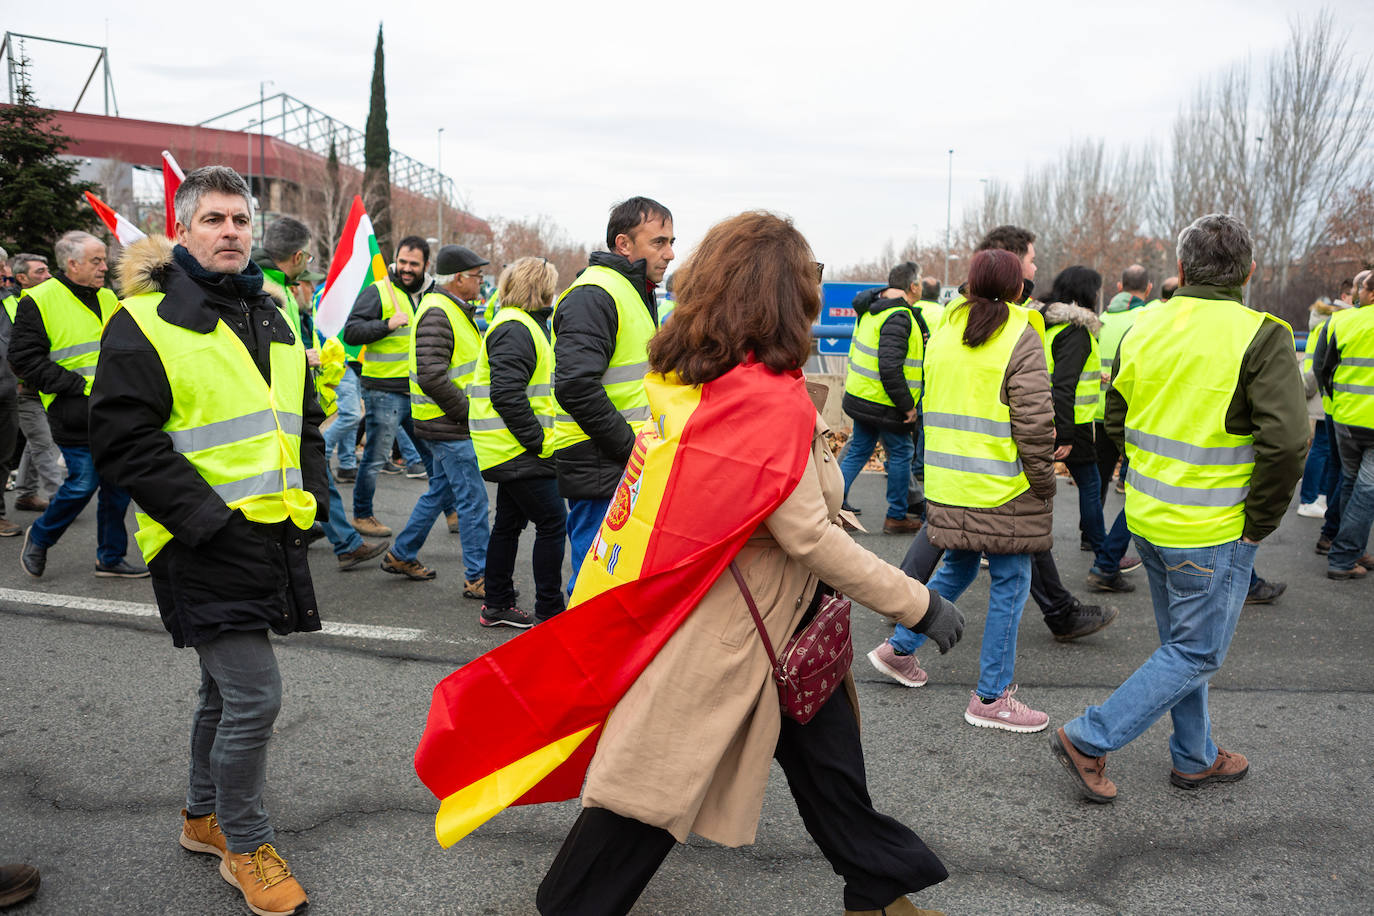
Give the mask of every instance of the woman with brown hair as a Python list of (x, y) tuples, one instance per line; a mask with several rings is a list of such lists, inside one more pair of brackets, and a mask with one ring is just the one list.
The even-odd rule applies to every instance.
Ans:
[[(904, 896), (945, 879), (944, 865), (911, 830), (873, 808), (866, 785), (852, 677), (804, 725), (783, 716), (768, 657), (740, 586), (720, 559), (701, 597), (614, 706), (589, 764), (582, 796), (584, 808), (539, 889), (537, 904), (542, 914), (626, 913), (674, 845), (693, 833), (729, 847), (753, 843), (772, 758), (780, 762), (807, 829), (844, 883), (845, 913), (923, 914)], [(688, 465), (722, 476), (765, 476), (769, 467), (796, 467), (796, 478), (729, 547), (774, 646), (783, 646), (811, 607), (821, 581), (889, 618), (926, 634), (946, 651), (957, 640), (964, 623), (956, 608), (851, 540), (838, 523), (844, 483), (825, 440), (826, 426), (807, 399), (800, 370), (810, 352), (810, 328), (820, 306), (818, 269), (808, 244), (788, 219), (750, 211), (713, 226), (679, 276), (675, 314), (650, 344), (650, 403), (658, 433), (672, 439), (676, 403), (713, 404), (711, 428), (740, 447), (714, 450), (690, 445), (686, 431), (673, 457), (675, 475)], [(708, 487), (694, 497), (697, 515), (738, 512), (723, 488)], [(662, 467), (649, 458), (634, 485), (634, 498), (663, 491)], [(600, 574), (595, 543), (585, 563), (569, 618), (582, 612), (583, 591)], [(614, 502), (601, 533), (614, 526)]]

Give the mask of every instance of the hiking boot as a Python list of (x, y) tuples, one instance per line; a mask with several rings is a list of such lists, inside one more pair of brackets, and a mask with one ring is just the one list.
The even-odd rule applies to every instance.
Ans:
[(191, 817), (186, 809), (182, 809), (183, 821), (183, 829), (179, 838), (180, 845), (190, 851), (218, 856), (222, 860), (229, 854), (224, 835), (217, 822), (216, 814), (212, 813), (199, 817)]
[(1072, 744), (1061, 726), (1051, 735), (1050, 744), (1052, 752), (1073, 778), (1086, 799), (1099, 804), (1112, 802), (1117, 794), (1117, 787), (1104, 774), (1106, 756), (1092, 757), (1085, 755)]
[(149, 570), (145, 567), (136, 567), (122, 559), (112, 564), (96, 563), (94, 574), (97, 577), (110, 578), (125, 578), (129, 579), (146, 578), (150, 576)]
[(437, 572), (426, 567), (417, 560), (411, 561), (400, 560), (389, 549), (380, 564), (381, 570), (394, 574), (403, 575), (410, 579), (417, 581), (426, 581), (436, 579)]
[(26, 530), (21, 553), (21, 565), (27, 574), (36, 578), (41, 578), (45, 570), (47, 548), (38, 546), (32, 542), (32, 527)]
[(1142, 560), (1136, 555), (1126, 555), (1119, 561), (1118, 568), (1121, 573), (1130, 573), (1140, 568), (1143, 564)]
[(417, 462), (406, 466), (405, 471), (405, 476), (410, 479), (425, 479), (428, 475), (423, 463)]
[(1319, 555), (1328, 555), (1331, 545), (1332, 539), (1320, 536), (1315, 546), (1315, 553)]
[(516, 607), (502, 608), (490, 608), (484, 604), (481, 609), (479, 616), (479, 624), (484, 627), (507, 626), (520, 629), (526, 629), (534, 626), (534, 620), (529, 613)]
[(49, 501), (40, 497), (34, 496), (22, 496), (15, 499), (15, 506), (16, 510), (36, 512), (44, 512), (48, 507)]
[(0, 537), (13, 537), (21, 535), (24, 530), (22, 527), (0, 516)]
[(913, 654), (901, 655), (897, 653), (890, 641), (886, 640), (867, 655), (872, 665), (879, 671), (906, 687), (921, 687), (927, 683), (928, 675), (919, 665), (917, 657)]
[(1110, 574), (1103, 573), (1098, 567), (1094, 566), (1090, 571), (1086, 580), (1089, 587), (1097, 591), (1129, 593), (1135, 591), (1135, 586), (1124, 578), (1120, 571)]
[(0, 907), (7, 907), (29, 898), (39, 889), (41, 879), (38, 868), (25, 864), (0, 865)]
[(358, 533), (366, 537), (379, 538), (391, 537), (393, 533), (391, 529), (383, 524), (374, 516), (362, 518), (352, 518), (350, 524)]
[(971, 693), (970, 703), (964, 714), (965, 721), (974, 726), (1001, 729), (1019, 733), (1033, 733), (1046, 729), (1048, 722), (1048, 714), (1032, 709), (1022, 702), (1014, 698), (1018, 686), (1012, 685), (1007, 688), (991, 703), (985, 703), (975, 692)]
[(450, 533), (457, 534), (460, 532), (459, 519), (456, 511), (445, 514), (448, 529)]
[(464, 598), (475, 599), (485, 599), (486, 595), (485, 588), (485, 576), (480, 576), (475, 580), (464, 580), (464, 584), (462, 594)]
[(334, 478), (337, 483), (352, 483), (356, 482), (357, 472), (357, 468), (346, 468), (340, 467), (335, 471)]
[(1171, 768), (1170, 781), (1173, 785), (1185, 789), (1193, 789), (1217, 783), (1234, 782), (1244, 778), (1248, 771), (1248, 761), (1243, 755), (1218, 748), (1216, 758), (1212, 766), (1201, 772), (1193, 774), (1186, 774)]
[[(1330, 579), (1339, 580), (1362, 579), (1366, 577), (1368, 571), (1366, 567), (1357, 564), (1350, 569), (1343, 570), (1328, 568), (1326, 575)], [(1252, 603), (1248, 595), (1245, 604)], [(1254, 602), (1257, 603), (1268, 603), (1266, 602)]]
[(1244, 602), (1245, 605), (1270, 604), (1286, 591), (1286, 583), (1280, 582), (1271, 582), (1262, 578), (1258, 578), (1249, 590)]
[(883, 534), (913, 534), (920, 531), (922, 524), (921, 519), (905, 517), (898, 519), (888, 517), (884, 519), (883, 528)]
[(907, 897), (902, 896), (878, 910), (865, 910), (859, 911), (846, 909), (843, 916), (945, 916), (944, 911), (929, 910), (916, 907)]
[(1099, 631), (1112, 623), (1118, 612), (1116, 608), (1082, 604), (1075, 599), (1069, 609), (1063, 612), (1045, 617), (1045, 621), (1056, 641), (1068, 642)]
[(252, 853), (229, 853), (221, 860), (220, 873), (227, 882), (241, 891), (250, 909), (259, 916), (290, 916), (299, 912), (306, 906), (308, 899), (302, 887), (294, 877), (288, 865), (271, 844), (264, 844)]
[(390, 540), (370, 543), (364, 542), (359, 548), (337, 555), (339, 571), (352, 569), (364, 562), (377, 556), (389, 548)]

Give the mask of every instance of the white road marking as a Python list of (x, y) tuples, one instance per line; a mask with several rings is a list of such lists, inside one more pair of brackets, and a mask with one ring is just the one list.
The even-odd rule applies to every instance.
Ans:
[[(68, 608), (122, 616), (160, 617), (155, 604), (121, 601), (7, 588), (0, 588), (0, 600), (45, 607)], [(395, 641), (420, 641), (428, 636), (424, 629), (324, 621), (321, 630), (326, 635)]]

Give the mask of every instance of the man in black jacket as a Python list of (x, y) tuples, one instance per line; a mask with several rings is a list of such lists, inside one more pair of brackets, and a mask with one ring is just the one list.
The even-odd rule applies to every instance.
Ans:
[[(281, 703), (281, 679), (267, 630), (280, 634), (321, 629), (307, 558), (306, 532), (316, 514), (326, 514), (327, 482), (320, 423), (324, 419), (306, 370), (304, 348), (279, 303), (263, 291), (261, 270), (249, 258), (252, 218), (248, 186), (231, 168), (212, 166), (189, 172), (175, 196), (178, 245), (156, 236), (129, 246), (119, 267), (124, 304), (104, 329), (101, 373), (92, 395), (91, 443), (100, 471), (129, 489), (143, 511), (138, 538), (150, 560), (158, 608), (176, 646), (194, 646), (201, 664), (199, 700), (192, 724), (190, 781), (180, 845), (221, 858), (220, 875), (242, 891), (255, 912), (294, 913), (306, 904), (306, 895), (273, 845), (274, 832), (263, 804), (267, 744)], [(232, 400), (199, 383), (202, 370), (233, 390)], [(240, 408), (243, 415), (220, 421), (215, 416)], [(187, 415), (211, 420), (187, 429)]]
[[(574, 441), (564, 444), (559, 432), (564, 420), (554, 426), (559, 493), (568, 501), (568, 533), (571, 550), (572, 575), (566, 588), (571, 595), (581, 563), (602, 521), (633, 448), (638, 423), (649, 417), (645, 406), (641, 415), (616, 402), (607, 385), (628, 383), (607, 381), (609, 369), (632, 374), (636, 364), (640, 365), (639, 386), (642, 394), (642, 378), (647, 369), (647, 335), (635, 336), (631, 347), (624, 346), (644, 320), (632, 311), (641, 307), (656, 328), (657, 322), (656, 288), (674, 257), (673, 215), (660, 202), (637, 196), (615, 206), (609, 216), (606, 238), (609, 251), (592, 253), (588, 269), (603, 268), (624, 277), (638, 297), (637, 302), (622, 301), (601, 281), (573, 284), (556, 305), (553, 317), (554, 347), (554, 390), (560, 411), (575, 424)], [(633, 364), (612, 366), (614, 356), (628, 349), (635, 349)]]
[(61, 451), (67, 466), (67, 478), (27, 533), (20, 561), (26, 573), (37, 578), (45, 573), (47, 553), (97, 492), (97, 577), (146, 578), (148, 571), (125, 561), (128, 543), (124, 520), (129, 500), (128, 493), (100, 477), (93, 462), (88, 437), (88, 396), (96, 370), (100, 324), (118, 304), (112, 292), (103, 286), (107, 269), (105, 245), (86, 232), (66, 232), (55, 245), (58, 274), (26, 291), (18, 304), (8, 358), (16, 374), (43, 396), (53, 439)]

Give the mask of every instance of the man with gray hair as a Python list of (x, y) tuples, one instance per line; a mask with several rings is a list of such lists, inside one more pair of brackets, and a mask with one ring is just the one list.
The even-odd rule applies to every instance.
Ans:
[[(18, 476), (15, 487), (15, 508), (22, 511), (43, 512), (49, 505), (48, 497), (59, 488), (65, 476), (61, 466), (61, 452), (53, 441), (47, 416), (36, 390), (19, 380), (17, 407), (19, 433), (23, 436), (24, 448), (18, 463)], [(49, 279), (51, 275), (46, 256), (21, 252), (11, 259), (10, 268), (21, 293)], [(17, 298), (6, 302), (10, 320), (14, 320)]]
[(91, 442), (101, 470), (128, 487), (142, 509), (138, 540), (151, 569), (158, 608), (176, 646), (193, 646), (200, 661), (199, 701), (192, 722), (190, 779), (179, 842), (186, 849), (218, 857), (220, 876), (240, 890), (254, 913), (290, 914), (306, 907), (306, 894), (273, 844), (275, 834), (263, 802), (268, 742), (282, 701), (281, 677), (268, 635), (321, 629), (304, 537), (327, 498), (320, 407), (309, 379), (303, 344), (279, 303), (263, 287), (262, 271), (250, 259), (252, 212), (248, 186), (232, 168), (211, 165), (187, 173), (174, 198), (177, 245), (158, 235), (129, 245), (119, 266), (123, 306), (106, 325), (101, 371), (91, 400)]
[(26, 573), (36, 578), (45, 573), (47, 553), (98, 491), (96, 577), (140, 578), (149, 575), (146, 568), (133, 566), (125, 560), (128, 542), (124, 519), (129, 500), (128, 493), (100, 477), (93, 462), (88, 436), (88, 400), (96, 373), (103, 324), (118, 307), (118, 299), (104, 284), (107, 269), (105, 244), (84, 231), (68, 231), (54, 244), (58, 275), (28, 289), (18, 303), (9, 357), (14, 372), (39, 393), (54, 438), (67, 464), (67, 478), (26, 534), (20, 562)]
[(1161, 646), (1100, 705), (1067, 722), (1051, 736), (1051, 750), (1090, 802), (1111, 802), (1118, 790), (1103, 772), (1106, 755), (1135, 739), (1167, 711), (1173, 720), (1171, 784), (1186, 789), (1240, 780), (1249, 770), (1245, 756), (1218, 748), (1212, 740), (1207, 685), (1224, 660), (1248, 590), (1258, 542), (1278, 527), (1300, 476), (1308, 438), (1306, 409), (1291, 330), (1280, 319), (1245, 307), (1241, 292), (1254, 271), (1251, 236), (1242, 222), (1227, 214), (1202, 216), (1180, 234), (1177, 247), (1180, 288), (1169, 302), (1144, 310), (1122, 340), (1107, 400), (1105, 427), (1129, 457), (1126, 500), (1127, 522), (1148, 573)]

